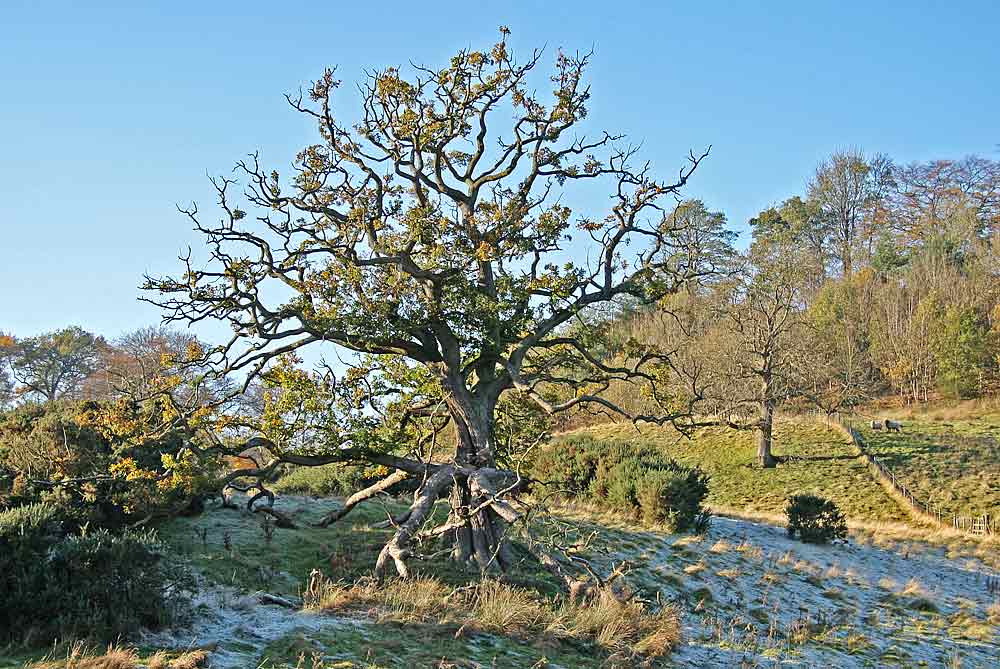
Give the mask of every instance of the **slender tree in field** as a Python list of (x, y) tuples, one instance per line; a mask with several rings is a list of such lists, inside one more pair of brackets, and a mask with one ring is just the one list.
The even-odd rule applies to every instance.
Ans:
[[(754, 220), (754, 242), (736, 272), (718, 286), (708, 301), (709, 309), (716, 313), (700, 335), (699, 353), (705, 361), (705, 407), (722, 423), (734, 429), (754, 431), (758, 439), (757, 464), (763, 468), (772, 468), (778, 463), (772, 451), (774, 419), (777, 409), (787, 400), (808, 396), (810, 357), (819, 353), (812, 345), (812, 337), (804, 319), (805, 289), (823, 269), (799, 233), (775, 222), (775, 213), (770, 209)], [(812, 361), (818, 374), (820, 366), (815, 356)]]
[[(363, 398), (369, 408), (354, 414), (359, 430), (314, 430), (315, 441), (295, 447), (259, 438), (277, 463), (369, 462), (385, 466), (389, 477), (350, 499), (345, 510), (408, 476), (419, 481), (414, 501), (378, 558), (378, 571), (394, 566), (403, 576), (419, 542), (433, 536), (451, 541), (451, 556), (489, 570), (513, 565), (505, 531), (520, 515), (514, 496), (523, 482), (498, 436), (498, 408), (529, 404), (548, 415), (591, 404), (638, 421), (680, 421), (691, 408), (662, 396), (663, 413), (635, 417), (600, 395), (615, 380), (649, 384), (671, 372), (669, 355), (651, 350), (634, 350), (626, 363), (613, 364), (576, 323), (589, 311), (625, 298), (649, 304), (711, 273), (721, 230), (697, 228), (672, 214), (677, 194), (707, 153), (693, 154), (673, 180), (659, 181), (618, 134), (581, 132), (591, 92), (583, 79), (589, 56), (558, 53), (550, 79), (551, 95), (538, 95), (531, 76), (541, 62), (539, 51), (520, 64), (511, 53), (504, 37), (488, 51), (461, 51), (440, 69), (415, 66), (408, 77), (395, 68), (372, 72), (360, 83), (360, 116), (352, 126), (334, 104), (341, 84), (330, 69), (303, 95), (289, 96), (290, 105), (316, 122), (319, 138), (298, 154), (290, 179), (262, 166), (256, 157), (236, 165), (245, 187), (240, 196), (234, 179), (215, 180), (222, 216), (207, 222), (194, 207), (187, 211), (211, 253), (211, 261), (199, 266), (188, 257), (182, 276), (147, 280), (168, 321), (191, 323), (211, 318), (227, 322), (234, 334), (228, 343), (205, 353), (222, 373), (279, 383), (295, 375), (283, 365), (299, 350), (328, 343), (353, 356), (340, 380), (324, 383), (331, 399), (349, 387), (356, 408)], [(455, 445), (430, 457), (410, 428), (420, 419), (451, 423)], [(574, 182), (599, 195), (595, 209), (573, 211), (563, 193)], [(426, 527), (435, 500), (450, 499), (450, 517), (435, 527)], [(390, 419), (409, 443), (375, 437)]]
[(734, 345), (728, 364), (732, 365), (731, 383), (725, 386), (736, 414), (740, 413), (741, 403), (757, 409), (750, 419), (734, 426), (753, 429), (758, 436), (757, 464), (763, 468), (775, 467), (776, 460), (772, 452), (773, 431), (776, 409), (786, 400), (800, 394), (800, 376), (804, 354), (804, 333), (801, 317), (802, 303), (799, 288), (791, 275), (795, 269), (785, 265), (759, 269), (738, 284), (731, 293), (727, 324)]

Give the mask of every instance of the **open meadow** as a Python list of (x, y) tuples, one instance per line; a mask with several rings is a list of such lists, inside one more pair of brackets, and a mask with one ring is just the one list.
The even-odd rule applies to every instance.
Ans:
[(1000, 409), (988, 406), (979, 410), (956, 410), (947, 408), (889, 412), (904, 424), (901, 432), (874, 431), (869, 424), (858, 421), (858, 425), (871, 453), (883, 461), (915, 495), (949, 514), (968, 516), (990, 515), (1000, 519)]
[(841, 431), (815, 420), (794, 417), (777, 421), (774, 438), (774, 454), (784, 460), (780, 467), (762, 470), (754, 465), (755, 437), (752, 431), (737, 431), (723, 427), (699, 429), (688, 438), (669, 427), (635, 426), (625, 423), (605, 424), (562, 435), (561, 439), (591, 439), (627, 444), (650, 444), (663, 452), (665, 456), (703, 468), (711, 477), (707, 502), (716, 511), (781, 516), (790, 495), (803, 492), (816, 492), (835, 501), (850, 520), (878, 523), (888, 523), (907, 520), (909, 516), (882, 488), (859, 458), (851, 443)]

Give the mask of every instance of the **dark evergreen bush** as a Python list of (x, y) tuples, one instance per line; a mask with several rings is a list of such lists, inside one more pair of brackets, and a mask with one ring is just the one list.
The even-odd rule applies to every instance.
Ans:
[(668, 458), (652, 446), (600, 441), (585, 437), (574, 437), (559, 442), (538, 454), (532, 466), (531, 476), (567, 497), (582, 499), (606, 508), (623, 511), (650, 523), (663, 523), (678, 531), (704, 532), (709, 522), (709, 515), (702, 505), (708, 493), (708, 475), (696, 467), (688, 467)]
[(802, 542), (822, 544), (835, 539), (845, 539), (847, 534), (847, 527), (845, 518), (834, 502), (818, 496), (807, 494), (800, 494), (789, 498), (786, 510), (788, 521), (787, 531), (790, 537), (798, 536)]
[(538, 480), (550, 482), (560, 486), (566, 495), (573, 496), (582, 494), (592, 485), (598, 465), (598, 457), (597, 450), (591, 447), (592, 441), (586, 438), (572, 437), (560, 441), (558, 449), (552, 447), (542, 450), (535, 458), (532, 469), (532, 477)]
[(697, 468), (679, 467), (675, 469), (651, 470), (641, 479), (637, 489), (638, 504), (643, 518), (648, 522), (659, 522), (667, 525), (678, 531), (690, 531), (701, 534), (707, 530), (710, 522), (710, 513), (701, 506), (708, 493), (708, 475)]
[(156, 627), (167, 622), (180, 611), (179, 591), (189, 584), (187, 572), (164, 558), (161, 547), (151, 532), (114, 535), (105, 529), (73, 535), (62, 536), (58, 508), (48, 504), (32, 504), (0, 512), (0, 591), (4, 603), (0, 608), (0, 643), (43, 644), (72, 637), (108, 641), (134, 632), (140, 627)]

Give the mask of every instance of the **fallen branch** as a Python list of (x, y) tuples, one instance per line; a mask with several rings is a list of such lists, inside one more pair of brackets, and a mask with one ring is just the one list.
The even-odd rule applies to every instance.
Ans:
[(301, 604), (291, 600), (275, 595), (267, 593), (260, 593), (258, 596), (258, 600), (263, 604), (271, 604), (297, 610), (301, 608)]
[(344, 517), (357, 505), (385, 491), (394, 485), (406, 479), (410, 473), (400, 470), (382, 480), (348, 497), (342, 508), (331, 512), (314, 525), (318, 527), (326, 527)]

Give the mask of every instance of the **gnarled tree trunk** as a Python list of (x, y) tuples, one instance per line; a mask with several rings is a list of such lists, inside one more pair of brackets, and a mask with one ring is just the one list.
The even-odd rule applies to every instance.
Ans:
[[(510, 526), (520, 515), (504, 498), (520, 484), (514, 472), (497, 468), (493, 424), (494, 407), (487, 402), (453, 402), (449, 405), (457, 436), (454, 461), (446, 464), (428, 464), (428, 475), (414, 495), (414, 501), (395, 534), (383, 549), (378, 559), (376, 570), (383, 573), (392, 563), (400, 576), (406, 577), (410, 574), (405, 560), (412, 555), (412, 544), (418, 540), (438, 538), (451, 543), (450, 557), (461, 563), (475, 566), (483, 572), (504, 571), (514, 564), (507, 534)], [(431, 515), (435, 501), (444, 498), (449, 499), (450, 511), (445, 523), (429, 530), (421, 530)]]

